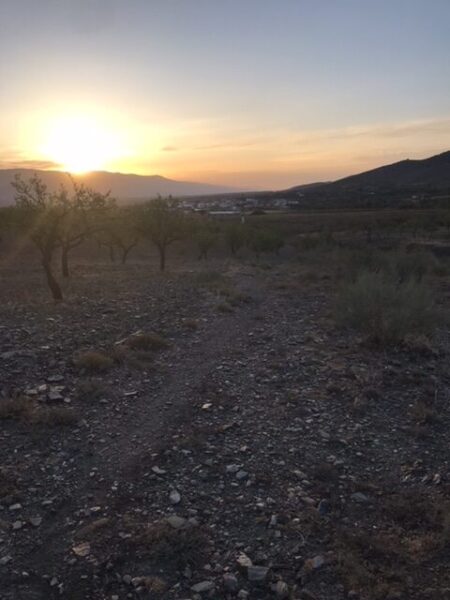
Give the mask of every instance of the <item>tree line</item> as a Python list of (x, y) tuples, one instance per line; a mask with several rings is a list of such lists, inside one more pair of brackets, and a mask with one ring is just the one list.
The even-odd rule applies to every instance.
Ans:
[(251, 248), (257, 256), (266, 252), (277, 252), (284, 244), (281, 234), (271, 229), (254, 229), (243, 223), (228, 223), (221, 226), (206, 216), (187, 214), (180, 209), (177, 199), (159, 197), (136, 206), (119, 207), (109, 193), (103, 194), (71, 179), (69, 187), (63, 186), (58, 191), (50, 191), (37, 175), (26, 180), (18, 175), (12, 183), (15, 190), (15, 206), (4, 210), (2, 214), (3, 225), (14, 231), (24, 239), (30, 240), (38, 253), (48, 286), (54, 300), (59, 301), (63, 299), (63, 293), (55, 268), (55, 259), (59, 255), (61, 276), (67, 279), (70, 275), (70, 259), (72, 251), (88, 240), (95, 240), (99, 245), (108, 249), (111, 260), (118, 258), (124, 264), (140, 240), (148, 240), (158, 251), (160, 271), (165, 271), (169, 247), (176, 242), (189, 239), (196, 244), (199, 260), (206, 260), (211, 250), (221, 237), (234, 257), (244, 245)]

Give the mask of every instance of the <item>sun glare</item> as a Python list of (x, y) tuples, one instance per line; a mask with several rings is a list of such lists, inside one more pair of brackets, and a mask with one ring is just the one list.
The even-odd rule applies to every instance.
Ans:
[(58, 164), (62, 170), (77, 174), (106, 169), (111, 166), (111, 163), (124, 156), (125, 149), (118, 134), (104, 125), (97, 119), (87, 116), (66, 116), (53, 120), (49, 125), (45, 133), (46, 138), (42, 148), (42, 151), (46, 158)]

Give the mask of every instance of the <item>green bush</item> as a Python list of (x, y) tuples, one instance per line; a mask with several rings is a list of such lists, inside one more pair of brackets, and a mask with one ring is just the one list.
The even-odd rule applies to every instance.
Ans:
[(411, 279), (400, 281), (388, 273), (364, 271), (354, 281), (344, 286), (338, 295), (336, 306), (336, 319), (341, 325), (348, 326), (361, 332), (372, 341), (382, 344), (396, 344), (402, 342), (409, 335), (431, 334), (438, 320), (438, 314), (429, 290), (424, 284)]

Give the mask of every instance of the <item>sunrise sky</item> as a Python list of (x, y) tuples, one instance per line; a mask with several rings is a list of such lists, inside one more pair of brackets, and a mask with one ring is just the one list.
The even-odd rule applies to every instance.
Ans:
[(101, 169), (148, 174), (248, 188), (278, 188), (320, 180), (328, 180), (405, 158), (421, 158), (450, 149), (450, 0), (0, 0), (0, 168), (23, 166), (84, 170)]

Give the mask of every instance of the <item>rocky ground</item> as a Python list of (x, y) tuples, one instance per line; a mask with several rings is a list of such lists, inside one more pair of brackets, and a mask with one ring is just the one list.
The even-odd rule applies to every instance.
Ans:
[[(417, 343), (391, 350), (373, 348), (351, 333), (338, 330), (332, 318), (333, 282), (327, 277), (311, 277), (297, 265), (273, 262), (268, 269), (246, 263), (223, 263), (177, 268), (163, 277), (149, 271), (147, 264), (116, 267), (93, 265), (79, 268), (64, 303), (54, 306), (33, 292), (36, 275), (5, 270), (0, 315), (0, 596), (1, 600), (166, 598), (171, 599), (406, 599), (450, 599), (449, 338), (442, 330), (433, 344)], [(449, 286), (441, 282), (440, 302), (448, 306)]]

